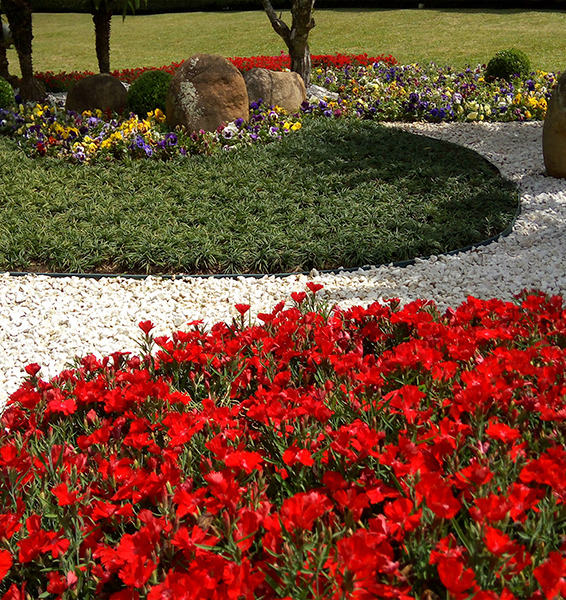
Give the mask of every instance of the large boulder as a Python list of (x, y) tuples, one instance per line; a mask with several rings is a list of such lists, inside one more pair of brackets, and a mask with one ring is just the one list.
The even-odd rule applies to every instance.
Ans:
[(543, 153), (546, 170), (547, 175), (558, 178), (566, 178), (566, 72), (559, 77), (549, 102), (543, 128)]
[(105, 111), (109, 110), (118, 113), (123, 113), (127, 106), (127, 89), (118, 79), (108, 74), (99, 74), (79, 80), (68, 92), (65, 105), (65, 110), (80, 113), (85, 111), (99, 109)]
[(202, 130), (215, 131), (220, 125), (239, 119), (247, 120), (249, 116), (249, 102), (245, 82), (241, 74), (233, 64), (223, 57), (198, 53), (180, 65), (173, 76), (166, 98), (166, 116), (168, 124), (172, 127), (181, 126), (189, 132)]
[(276, 105), (291, 113), (296, 112), (300, 109), (301, 104), (305, 101), (307, 96), (304, 82), (300, 75), (294, 72), (279, 72), (261, 68), (254, 68), (244, 73), (244, 79), (246, 83), (249, 100), (251, 102), (257, 102), (260, 98), (269, 106)]

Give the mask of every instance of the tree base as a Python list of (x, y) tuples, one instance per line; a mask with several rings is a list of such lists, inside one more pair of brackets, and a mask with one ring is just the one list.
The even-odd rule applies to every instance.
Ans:
[(23, 102), (27, 102), (40, 101), (44, 99), (46, 95), (45, 85), (39, 79), (33, 78), (23, 78), (20, 82), (19, 94)]

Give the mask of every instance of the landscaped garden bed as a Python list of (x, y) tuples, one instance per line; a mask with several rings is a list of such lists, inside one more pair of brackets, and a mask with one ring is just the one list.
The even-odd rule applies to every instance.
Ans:
[[(39, 378), (40, 365), (27, 365), (27, 378), (0, 417), (0, 599), (39, 598), (101, 600), (225, 599), (268, 600), (410, 599), (547, 600), (566, 596), (566, 492), (562, 475), (566, 467), (566, 309), (563, 298), (525, 290), (512, 302), (474, 299), (443, 312), (425, 299), (402, 305), (397, 299), (341, 310), (318, 298), (322, 285), (312, 282), (252, 322), (249, 304), (236, 304), (237, 318), (205, 330), (198, 321), (168, 336), (153, 337), (154, 324), (142, 320), (138, 354), (118, 352), (104, 358), (86, 356), (48, 382)], [(543, 117), (554, 75), (540, 73), (506, 84), (485, 81), (481, 69), (462, 72), (387, 62), (315, 67), (314, 81), (339, 94), (338, 101), (308, 102), (296, 116), (256, 104), (251, 123), (235, 123), (210, 133), (190, 136), (166, 130), (159, 111), (147, 116), (68, 115), (48, 104), (3, 112), (0, 171), (5, 197), (0, 213), (0, 268), (39, 270), (161, 272), (283, 271), (385, 262), (445, 251), (500, 233), (511, 221), (517, 207), (517, 190), (476, 152), (379, 125), (378, 120), (535, 120)]]
[[(7, 140), (0, 141), (4, 201), (0, 207), (0, 268), (11, 271), (143, 273), (279, 273), (355, 267), (405, 260), (455, 250), (499, 234), (512, 222), (519, 203), (516, 186), (502, 178), (494, 167), (476, 153), (453, 144), (411, 134), (361, 120), (309, 119), (299, 133), (290, 132), (275, 144), (257, 144), (231, 152), (164, 161), (126, 159), (91, 165), (73, 165), (54, 157), (30, 159), (10, 147)], [(12, 177), (25, 170), (25, 179)]]
[[(469, 151), (375, 126), (375, 121), (529, 121), (543, 118), (555, 75), (538, 71), (526, 76), (488, 82), (482, 67), (460, 71), (433, 66), (398, 65), (393, 57), (341, 56), (315, 56), (312, 82), (326, 88), (337, 99), (309, 100), (294, 115), (260, 102), (252, 104), (249, 121), (240, 119), (213, 132), (170, 130), (158, 108), (145, 115), (105, 115), (101, 112), (69, 113), (53, 104), (29, 105), (2, 111), (0, 125), (6, 198), (2, 206), (0, 268), (8, 271), (143, 273), (254, 273), (287, 272), (357, 267), (410, 259), (459, 249), (499, 234), (511, 224), (517, 208), (515, 192), (484, 161)], [(262, 65), (282, 69), (285, 57), (231, 59), (243, 70)], [(54, 90), (84, 74), (39, 75)], [(142, 69), (114, 74), (132, 83)], [(322, 148), (318, 153), (304, 151), (315, 146)], [(89, 163), (82, 168), (64, 163)], [(16, 176), (25, 167), (26, 177)]]
[[(149, 115), (133, 115), (126, 118), (112, 118), (99, 113), (86, 116), (69, 115), (53, 106), (21, 106), (14, 111), (0, 111), (0, 132), (12, 136), (32, 156), (54, 155), (80, 162), (128, 156), (167, 159), (176, 156), (230, 149), (238, 145), (276, 139), (290, 131), (298, 131), (303, 119), (315, 117), (338, 119), (360, 118), (381, 121), (411, 122), (490, 121), (497, 122), (543, 120), (556, 75), (538, 70), (524, 77), (490, 81), (486, 80), (484, 66), (459, 70), (433, 65), (399, 65), (391, 56), (371, 57), (364, 55), (353, 57), (338, 55), (315, 57), (311, 82), (338, 94), (338, 99), (326, 101), (310, 98), (296, 114), (288, 115), (276, 107), (262, 105), (252, 108), (253, 116), (249, 122), (239, 122), (209, 133), (188, 136), (176, 131), (173, 139), (165, 126), (163, 113), (154, 111)], [(231, 59), (240, 69), (245, 70), (258, 66), (275, 70), (285, 68), (288, 57), (253, 57), (249, 59)], [(58, 91), (92, 73), (37, 74), (52, 91)], [(128, 83), (133, 82), (145, 69), (113, 72), (116, 77)], [(161, 68), (172, 73), (179, 65), (175, 63)]]
[(400, 308), (396, 301), (334, 312), (315, 298), (321, 286), (309, 283), (306, 292), (293, 293), (293, 305), (258, 315), (260, 325), (247, 325), (247, 305), (238, 305), (239, 319), (204, 332), (197, 324), (171, 336), (153, 339), (151, 322), (142, 322), (140, 356), (117, 353), (101, 361), (90, 355), (49, 383), (37, 378), (38, 365), (27, 366), (28, 381), (16, 392), (3, 416), (0, 438), (0, 591), (4, 600), (28, 597), (100, 599), (225, 598), (271, 599), (398, 598), (552, 599), (566, 594), (565, 429), (566, 316), (562, 298), (526, 293), (515, 302), (470, 300), (441, 315), (432, 303), (418, 301)]

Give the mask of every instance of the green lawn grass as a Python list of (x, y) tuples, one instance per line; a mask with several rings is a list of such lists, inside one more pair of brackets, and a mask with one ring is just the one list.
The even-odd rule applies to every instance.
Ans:
[[(549, 71), (563, 70), (566, 51), (566, 12), (515, 10), (321, 10), (315, 12), (316, 26), (311, 33), (311, 49), (314, 54), (345, 53), (391, 54), (404, 63), (434, 61), (442, 65), (448, 64), (459, 67), (486, 63), (498, 50), (514, 46), (528, 53), (534, 67)], [(128, 16), (124, 22), (120, 16), (113, 18), (111, 45), (111, 69), (120, 69), (144, 66), (160, 66), (183, 60), (198, 52), (232, 56), (276, 55), (285, 49), (283, 42), (273, 31), (263, 10), (247, 12), (193, 13)], [(88, 14), (49, 14), (39, 13), (34, 15), (34, 66), (37, 71), (97, 70), (92, 19)], [(11, 71), (18, 73), (15, 50), (9, 50)]]
[(163, 163), (143, 160), (77, 166), (54, 158), (32, 159), (23, 156), (10, 140), (0, 139), (0, 179), (3, 185), (3, 200), (0, 206), (0, 270), (19, 271), (164, 273), (263, 273), (306, 271), (386, 263), (455, 250), (501, 232), (512, 220), (518, 201), (515, 186), (501, 178), (495, 168), (478, 154), (458, 146), (365, 121), (316, 119), (306, 123), (301, 130), (276, 143), (241, 148), (227, 154), (186, 158)]

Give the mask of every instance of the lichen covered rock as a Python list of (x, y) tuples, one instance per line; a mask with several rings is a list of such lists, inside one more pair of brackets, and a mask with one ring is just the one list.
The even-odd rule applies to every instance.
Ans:
[(241, 118), (247, 120), (249, 113), (249, 101), (245, 81), (238, 69), (225, 58), (213, 55), (198, 54), (183, 62), (173, 77), (167, 94), (166, 107), (167, 122), (172, 127), (181, 126), (190, 132), (202, 130), (214, 131), (221, 125)]

